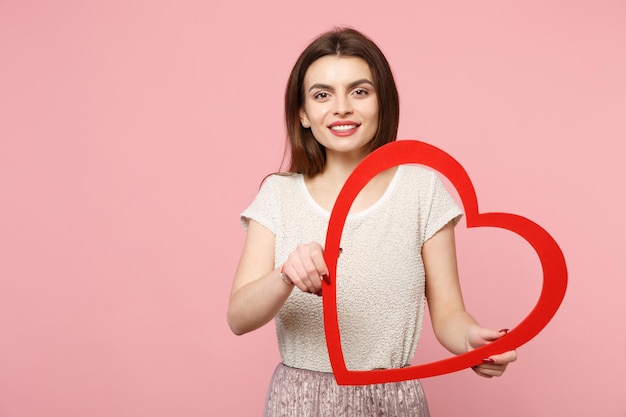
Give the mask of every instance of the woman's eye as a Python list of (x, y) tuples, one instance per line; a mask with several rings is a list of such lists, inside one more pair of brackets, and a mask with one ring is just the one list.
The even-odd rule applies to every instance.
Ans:
[(365, 89), (359, 88), (361, 89), (356, 89), (354, 92), (355, 95), (363, 96), (368, 94), (368, 91)]
[(328, 97), (328, 94), (325, 92), (318, 92), (320, 93), (316, 93), (314, 96), (315, 99), (324, 99)]

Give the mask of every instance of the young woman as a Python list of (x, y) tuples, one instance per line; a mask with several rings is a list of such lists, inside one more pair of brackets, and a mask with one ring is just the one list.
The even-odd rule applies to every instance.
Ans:
[[(338, 29), (321, 35), (302, 52), (290, 75), (285, 96), (286, 122), (291, 154), (290, 172), (267, 177), (253, 203), (240, 216), (248, 234), (233, 284), (227, 318), (235, 335), (252, 331), (275, 319), (282, 362), (276, 369), (267, 396), (264, 416), (429, 416), (428, 407), (419, 380), (364, 386), (339, 386), (334, 382), (324, 336), (321, 293), (322, 281), (329, 279), (322, 248), (332, 207), (347, 177), (369, 152), (396, 138), (399, 118), (399, 100), (393, 76), (384, 55), (371, 40), (353, 29)], [(409, 366), (421, 332), (424, 308), (427, 301), (434, 330), (440, 343), (454, 354), (460, 354), (497, 339), (507, 332), (483, 328), (465, 311), (458, 278), (453, 227), (462, 214), (435, 174), (416, 165), (402, 165), (376, 175), (355, 199), (344, 227), (337, 273), (337, 301), (343, 351), (348, 369), (363, 370)], [(499, 376), (517, 356), (515, 350), (483, 359), (473, 370), (483, 377)]]

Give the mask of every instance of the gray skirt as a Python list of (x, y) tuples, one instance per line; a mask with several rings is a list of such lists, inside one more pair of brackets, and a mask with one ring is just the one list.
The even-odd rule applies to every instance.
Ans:
[(419, 380), (414, 380), (391, 383), (356, 386), (340, 386), (336, 384), (333, 374), (294, 368), (279, 364), (274, 372), (267, 395), (263, 417), (373, 417), (377, 416), (394, 417), (430, 417), (424, 392)]

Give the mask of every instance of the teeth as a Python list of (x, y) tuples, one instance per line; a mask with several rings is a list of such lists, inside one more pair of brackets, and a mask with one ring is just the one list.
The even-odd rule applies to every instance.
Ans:
[(331, 129), (337, 131), (341, 131), (341, 132), (350, 130), (356, 128), (356, 125), (339, 125), (331, 127)]

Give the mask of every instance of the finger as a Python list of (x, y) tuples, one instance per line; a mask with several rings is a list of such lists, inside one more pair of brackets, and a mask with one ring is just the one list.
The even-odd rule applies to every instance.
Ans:
[(481, 367), (479, 367), (475, 369), (476, 373), (481, 376), (487, 378), (500, 377), (504, 373), (504, 369), (493, 369)]
[(485, 378), (492, 378), (492, 376), (487, 374), (483, 372), (479, 366), (473, 366), (471, 369), (478, 375)]
[(308, 257), (308, 249), (303, 245), (299, 245), (289, 256), (285, 266), (285, 273), (300, 290), (304, 292), (315, 292), (317, 291), (311, 283), (305, 266), (303, 262), (303, 259)]
[(321, 288), (321, 273), (318, 268), (314, 260), (314, 257), (317, 256), (316, 249), (309, 246), (303, 254), (301, 259), (306, 275), (306, 281), (308, 286), (312, 293), (317, 293)]
[(508, 364), (485, 363), (486, 362), (479, 365), (472, 367), (474, 371), (482, 376), (489, 377), (498, 377), (502, 375), (506, 369)]
[(472, 368), (474, 371), (482, 376), (493, 377), (498, 377), (502, 375), (505, 371), (509, 363), (515, 361), (517, 358), (517, 352), (514, 350), (502, 354), (490, 356), (489, 358), (485, 358), (481, 364), (473, 367)]
[(517, 351), (515, 350), (510, 350), (512, 351), (504, 352), (505, 353), (490, 356), (489, 358), (493, 360), (495, 364), (499, 364), (502, 365), (510, 363), (516, 361), (518, 357)]
[(298, 286), (302, 291), (316, 294), (321, 289), (320, 275), (311, 259), (311, 253), (310, 244), (303, 244), (298, 246), (294, 252), (290, 256), (291, 263), (297, 275), (297, 280), (302, 283), (302, 287)]
[(311, 254), (311, 259), (314, 264), (316, 269), (320, 276), (320, 279), (325, 280), (329, 283), (328, 278), (329, 271), (324, 258), (324, 254), (322, 246), (316, 243), (312, 243), (310, 252)]
[(479, 332), (480, 337), (487, 342), (491, 342), (496, 340), (505, 335), (507, 331), (503, 330), (498, 330), (486, 328), (481, 328)]
[(480, 327), (481, 326), (474, 326), (470, 331), (469, 338), (468, 340), (471, 348), (477, 348), (484, 345), (492, 342), (507, 334), (508, 330), (504, 329), (502, 330), (498, 330)]
[(286, 277), (299, 289), (304, 292), (309, 292), (308, 288), (303, 282), (298, 271), (294, 266), (298, 262), (289, 260), (283, 265), (283, 272)]

